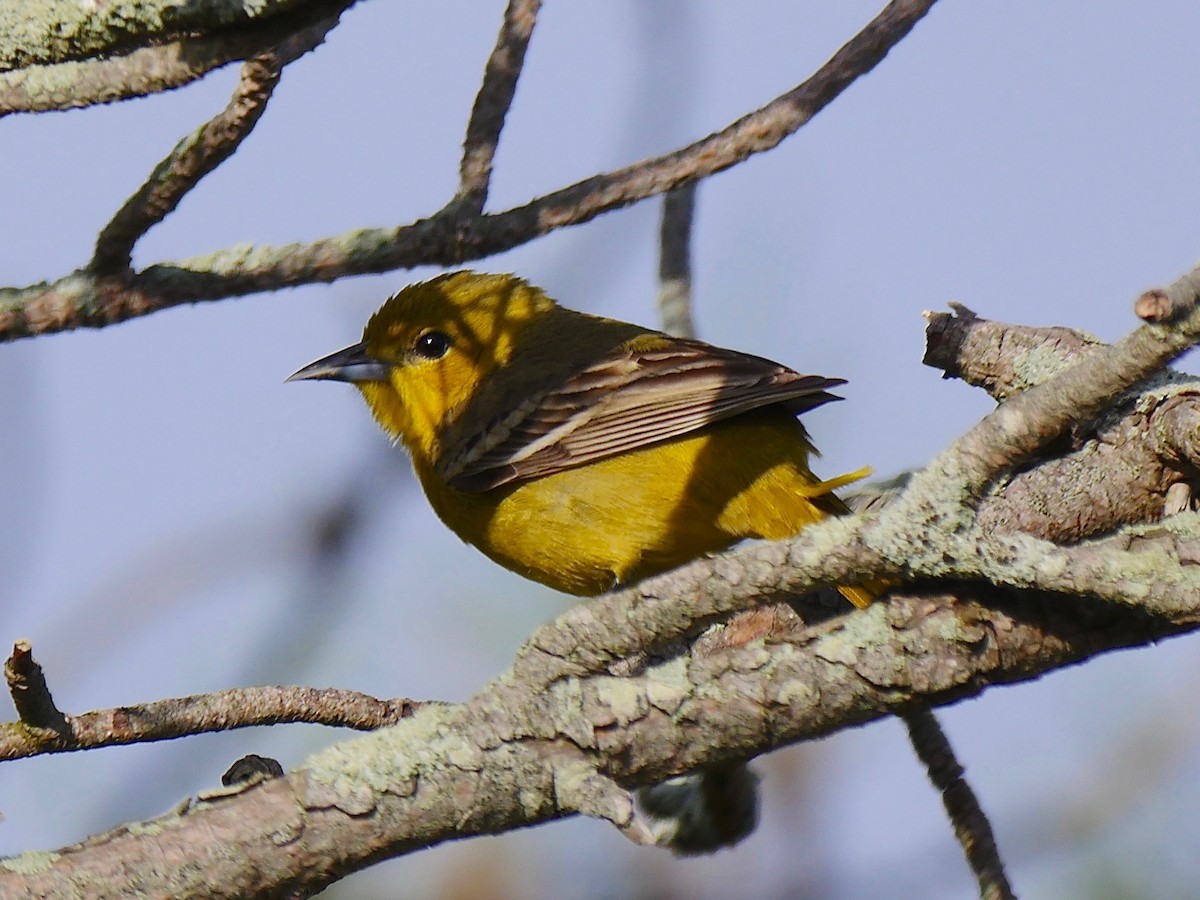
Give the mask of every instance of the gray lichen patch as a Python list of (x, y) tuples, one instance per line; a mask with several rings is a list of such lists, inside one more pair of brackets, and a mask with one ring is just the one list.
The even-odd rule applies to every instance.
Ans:
[(17, 856), (0, 859), (0, 867), (15, 874), (31, 875), (50, 870), (55, 863), (60, 859), (61, 854), (55, 852), (29, 851)]
[(688, 675), (688, 661), (680, 655), (664, 663), (653, 667), (646, 672), (646, 698), (652, 706), (669, 715), (673, 715), (680, 707), (692, 690), (692, 685)]
[(594, 727), (605, 727), (613, 725), (623, 727), (641, 718), (648, 712), (649, 702), (639, 682), (630, 679), (607, 676), (592, 678), (592, 688), (585, 706), (585, 713)]
[(413, 717), (397, 725), (349, 741), (338, 743), (311, 757), (302, 771), (306, 777), (302, 801), (311, 808), (336, 807), (351, 815), (370, 813), (381, 795), (410, 796), (416, 792), (418, 772), (455, 767), (464, 771), (478, 771), (482, 764), (482, 750), (456, 731), (461, 714), (451, 714), (452, 708), (428, 707)]

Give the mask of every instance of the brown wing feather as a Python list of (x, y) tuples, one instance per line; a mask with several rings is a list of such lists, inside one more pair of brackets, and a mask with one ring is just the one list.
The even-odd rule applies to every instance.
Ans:
[(796, 414), (838, 398), (826, 389), (843, 384), (844, 380), (801, 374), (769, 360), (688, 340), (670, 338), (668, 343), (648, 349), (622, 349), (618, 356), (606, 358), (574, 374), (558, 387), (520, 405), (517, 410), (464, 441), (460, 449), (441, 458), (438, 469), (450, 485), (461, 490), (482, 491), (514, 481), (530, 479), (599, 460), (694, 431), (710, 423), (763, 406), (780, 403)]

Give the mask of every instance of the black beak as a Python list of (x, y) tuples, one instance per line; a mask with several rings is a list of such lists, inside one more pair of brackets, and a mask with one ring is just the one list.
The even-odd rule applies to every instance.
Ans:
[(360, 343), (344, 348), (305, 366), (287, 378), (286, 382), (305, 380), (332, 380), (352, 383), (388, 381), (389, 365), (372, 358), (367, 353), (365, 343)]

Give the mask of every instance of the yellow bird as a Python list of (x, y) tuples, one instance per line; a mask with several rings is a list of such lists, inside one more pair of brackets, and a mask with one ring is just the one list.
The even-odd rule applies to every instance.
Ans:
[[(405, 445), (433, 510), (452, 531), (506, 568), (567, 593), (590, 596), (653, 575), (746, 538), (783, 539), (824, 518), (847, 512), (832, 490), (866, 475), (868, 469), (822, 482), (810, 472), (809, 457), (816, 452), (796, 415), (838, 398), (827, 391), (845, 381), (800, 373), (766, 359), (563, 308), (539, 289), (516, 277), (460, 271), (404, 288), (373, 314), (359, 342), (298, 370), (289, 380), (328, 379), (355, 383), (383, 430)], [(867, 587), (841, 586), (839, 591), (859, 608), (870, 604), (875, 593)]]

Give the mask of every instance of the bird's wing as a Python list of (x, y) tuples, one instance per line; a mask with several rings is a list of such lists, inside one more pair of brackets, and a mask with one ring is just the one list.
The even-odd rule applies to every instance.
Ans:
[(558, 387), (531, 398), (443, 454), (437, 468), (452, 488), (476, 492), (590, 463), (691, 432), (713, 422), (763, 406), (780, 403), (796, 414), (838, 398), (825, 389), (845, 383), (842, 379), (800, 374), (775, 362), (700, 342), (664, 337), (644, 347), (636, 341), (568, 378)]

